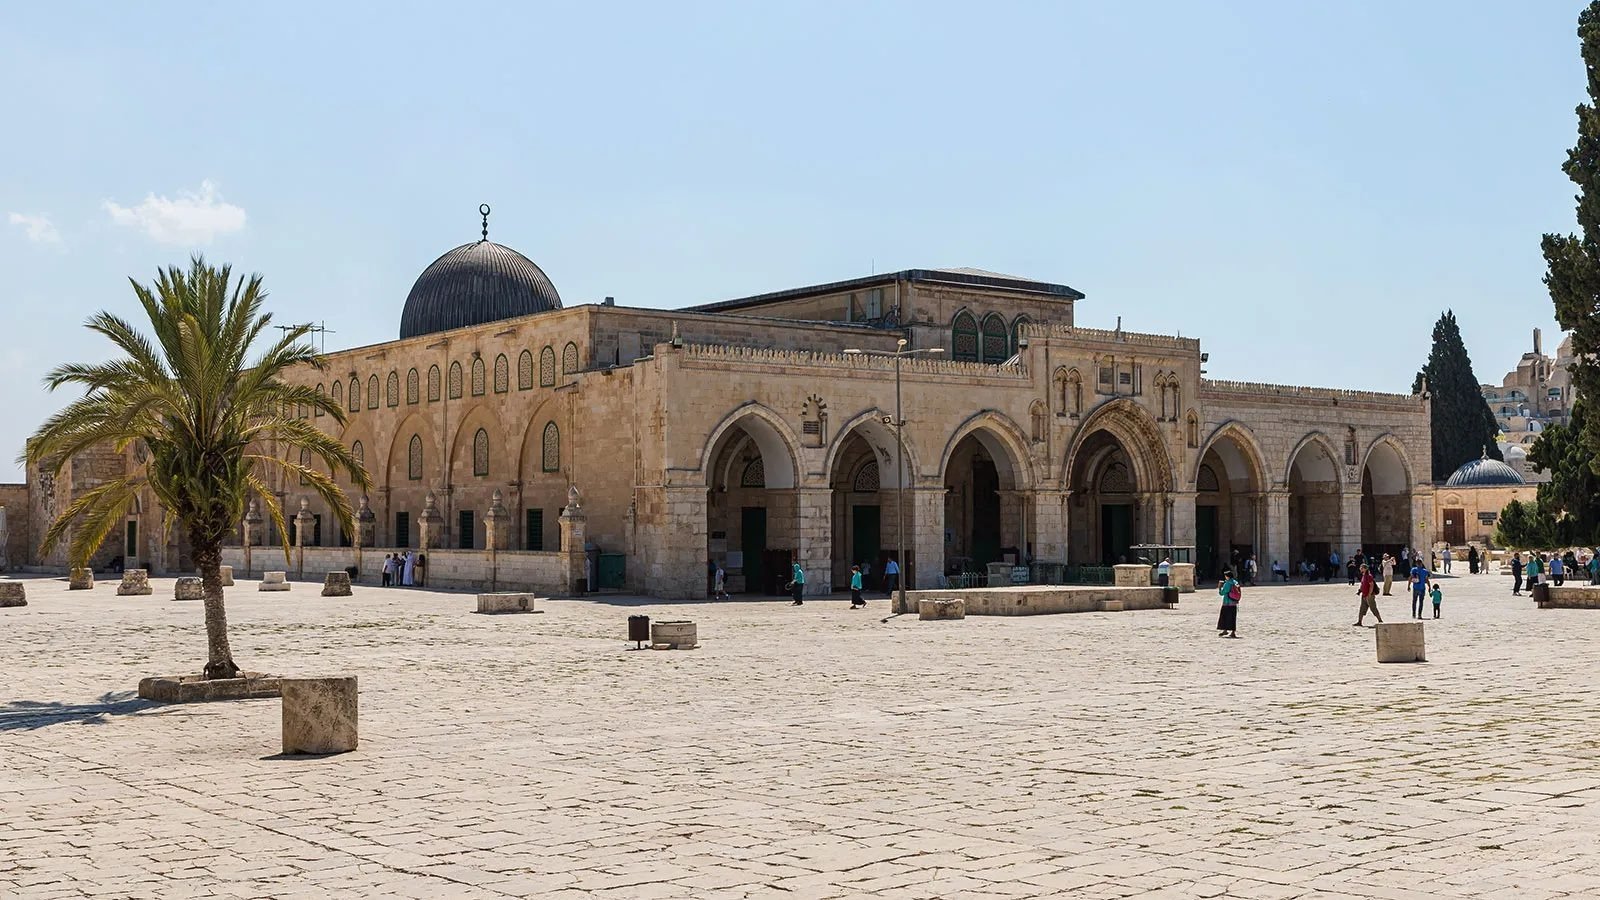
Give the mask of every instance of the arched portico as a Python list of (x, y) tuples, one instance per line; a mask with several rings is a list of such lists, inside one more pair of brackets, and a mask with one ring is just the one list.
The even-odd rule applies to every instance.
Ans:
[(1128, 548), (1134, 544), (1167, 542), (1173, 529), (1166, 501), (1174, 489), (1173, 472), (1161, 430), (1146, 410), (1130, 400), (1118, 399), (1103, 405), (1090, 414), (1067, 453), (1062, 470), (1065, 489), (1070, 493), (1067, 561), (1072, 564), (1113, 564), (1128, 557)]
[(1229, 422), (1216, 429), (1206, 441), (1197, 455), (1190, 488), (1195, 496), (1196, 577), (1209, 580), (1218, 576), (1224, 567), (1237, 567), (1253, 555), (1257, 556), (1258, 569), (1265, 577), (1271, 562), (1264, 554), (1266, 506), (1264, 492), (1268, 477), (1260, 447), (1249, 429), (1238, 422)]
[[(763, 407), (750, 405), (729, 416), (713, 431), (701, 460), (707, 493), (706, 518), (708, 559), (724, 566), (728, 590), (767, 596), (781, 594), (801, 545), (801, 516), (796, 489), (799, 471), (797, 443), (780, 418)], [(808, 585), (808, 591), (827, 591), (828, 585)]]
[(840, 430), (830, 446), (826, 460), (831, 500), (830, 516), (832, 583), (840, 588), (849, 584), (851, 565), (862, 565), (868, 591), (882, 583), (881, 577), (888, 559), (897, 555), (901, 539), (897, 530), (903, 523), (908, 554), (915, 548), (911, 536), (915, 531), (915, 504), (898, 489), (902, 482), (909, 484), (917, 467), (907, 446), (903, 463), (896, 466), (897, 445), (893, 428), (884, 423), (885, 413), (872, 408), (850, 419)]
[(1285, 482), (1289, 488), (1287, 509), (1289, 545), (1294, 556), (1289, 565), (1296, 567), (1303, 561), (1309, 561), (1314, 566), (1324, 570), (1328, 565), (1331, 553), (1337, 549), (1343, 556), (1347, 549), (1339, 547), (1343, 534), (1342, 486), (1336, 454), (1331, 441), (1319, 432), (1306, 435), (1290, 454), (1285, 473)]
[(1007, 560), (1020, 563), (1028, 557), (1028, 492), (1034, 481), (1022, 431), (1009, 418), (990, 412), (971, 418), (953, 433), (942, 452), (940, 472), (945, 489), (943, 525), (944, 548), (942, 566), (946, 573), (965, 571), (984, 572), (988, 563)]
[(1361, 484), (1361, 544), (1368, 554), (1396, 553), (1410, 543), (1411, 495), (1412, 480), (1409, 465), (1402, 446), (1392, 435), (1383, 435), (1370, 444), (1364, 456)]

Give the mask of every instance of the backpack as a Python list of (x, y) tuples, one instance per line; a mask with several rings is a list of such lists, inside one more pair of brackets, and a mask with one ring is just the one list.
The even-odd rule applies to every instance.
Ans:
[(1240, 587), (1236, 582), (1229, 589), (1227, 595), (1227, 599), (1236, 602), (1240, 600), (1242, 593)]

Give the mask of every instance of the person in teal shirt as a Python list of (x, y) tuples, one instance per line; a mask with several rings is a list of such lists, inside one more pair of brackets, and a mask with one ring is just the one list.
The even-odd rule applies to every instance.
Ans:
[(1441, 610), (1443, 597), (1441, 588), (1436, 581), (1432, 587), (1430, 595), (1433, 611), (1433, 618), (1438, 620), (1441, 616)]
[(791, 581), (789, 586), (792, 594), (794, 606), (803, 605), (803, 597), (805, 582), (805, 575), (802, 568), (798, 563), (793, 563)]
[(863, 577), (860, 565), (852, 566), (850, 582), (851, 600), (851, 609), (861, 608), (866, 605), (862, 595), (863, 585)]
[(1237, 611), (1242, 592), (1239, 582), (1235, 580), (1230, 571), (1224, 569), (1223, 582), (1219, 586), (1218, 592), (1222, 599), (1222, 604), (1217, 625), (1220, 637), (1237, 638)]

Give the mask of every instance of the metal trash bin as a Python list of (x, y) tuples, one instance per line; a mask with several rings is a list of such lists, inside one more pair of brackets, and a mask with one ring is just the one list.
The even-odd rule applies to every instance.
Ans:
[(1162, 588), (1162, 601), (1165, 606), (1169, 608), (1176, 606), (1179, 601), (1179, 589), (1174, 586), (1166, 586)]
[(1549, 583), (1541, 581), (1531, 587), (1531, 595), (1534, 602), (1543, 609), (1550, 601), (1549, 592)]
[(648, 616), (640, 615), (633, 615), (628, 617), (628, 635), (627, 640), (635, 642), (637, 646), (651, 640), (650, 620)]

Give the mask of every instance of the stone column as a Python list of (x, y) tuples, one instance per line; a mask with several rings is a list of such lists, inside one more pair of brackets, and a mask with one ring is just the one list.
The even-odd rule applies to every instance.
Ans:
[(245, 579), (251, 578), (252, 554), (253, 546), (259, 531), (262, 520), (256, 500), (251, 499), (242, 523)]
[(907, 568), (906, 561), (901, 561), (902, 575), (909, 589), (935, 589), (944, 570), (945, 493), (943, 486), (906, 488), (906, 525), (908, 533), (906, 543), (911, 565)]
[(1028, 530), (1024, 522), (1026, 506), (1022, 490), (998, 490), (1000, 522), (1000, 547), (1016, 547), (1019, 554), (1025, 552), (1025, 544), (1028, 540)]
[(1411, 520), (1406, 531), (1411, 537), (1411, 546), (1425, 550), (1431, 546), (1431, 542), (1440, 537), (1431, 530), (1435, 517), (1435, 498), (1432, 491), (1420, 492), (1414, 486), (1410, 499)]
[(1197, 540), (1196, 517), (1196, 493), (1191, 491), (1175, 491), (1167, 495), (1170, 504), (1171, 536), (1168, 542), (1175, 546), (1193, 546)]
[(486, 550), (497, 551), (510, 549), (511, 530), (510, 525), (510, 515), (504, 504), (501, 491), (497, 489), (492, 492), (491, 502), (484, 515), (486, 539)]
[(359, 577), (364, 570), (363, 549), (374, 545), (375, 534), (375, 515), (369, 505), (369, 498), (365, 494), (360, 498), (358, 508), (354, 514), (355, 530), (353, 537), (353, 546), (355, 558), (355, 566)]
[(433, 543), (442, 533), (443, 520), (437, 508), (434, 494), (430, 491), (425, 497), (423, 508), (418, 517), (418, 543), (419, 551), (425, 553), (433, 548)]
[(1359, 490), (1354, 492), (1346, 491), (1339, 494), (1340, 522), (1340, 540), (1337, 549), (1342, 559), (1346, 558), (1362, 544), (1361, 500), (1362, 496)]
[(642, 486), (636, 490), (637, 508), (636, 515), (637, 557), (629, 566), (631, 586), (642, 593), (670, 599), (699, 599), (705, 596), (707, 582), (706, 561), (708, 553), (708, 492), (704, 485)]
[(828, 488), (801, 488), (794, 492), (796, 516), (796, 559), (806, 576), (805, 594), (810, 595), (824, 595), (832, 591), (832, 558), (831, 516), (832, 490)]
[(1303, 554), (1290, 546), (1289, 490), (1275, 489), (1263, 493), (1263, 512), (1264, 559), (1258, 556), (1258, 561), (1269, 574), (1272, 560), (1280, 561), (1293, 574)]
[(1044, 489), (1034, 491), (1032, 499), (1034, 555), (1036, 562), (1065, 563), (1067, 554), (1069, 517), (1068, 510), (1070, 491)]
[(585, 578), (586, 517), (580, 506), (569, 503), (562, 511), (559, 518), (560, 538), (560, 549), (563, 559), (563, 590), (569, 595), (575, 596), (581, 593), (580, 584)]
[(314, 516), (310, 513), (308, 500), (303, 497), (300, 501), (300, 508), (295, 517), (295, 538), (297, 578), (304, 579), (304, 550), (306, 534), (314, 527)]

